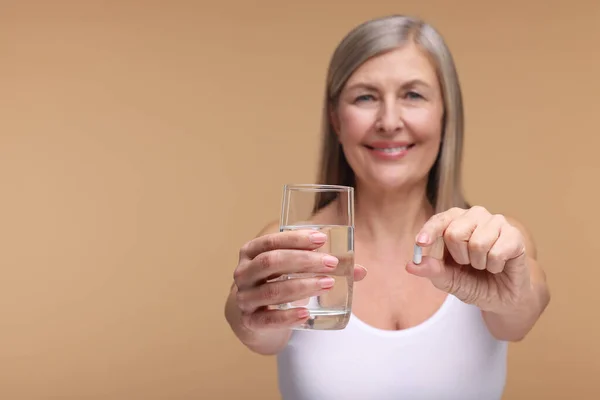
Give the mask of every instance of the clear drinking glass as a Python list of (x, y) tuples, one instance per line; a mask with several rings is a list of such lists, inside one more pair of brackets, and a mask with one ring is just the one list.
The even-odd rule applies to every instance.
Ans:
[[(345, 328), (350, 318), (352, 302), (354, 260), (354, 188), (345, 186), (306, 184), (284, 184), (280, 226), (280, 232), (301, 229), (313, 229), (321, 231), (327, 235), (327, 242), (315, 251), (331, 254), (339, 259), (339, 264), (330, 274), (319, 274), (309, 273), (285, 275), (281, 279), (292, 279), (301, 277), (324, 276), (331, 276), (335, 281), (335, 285), (324, 294), (281, 305), (279, 308), (304, 307), (309, 310), (310, 316), (307, 322), (297, 328), (303, 330), (337, 330)], [(324, 204), (326, 206), (315, 212), (315, 206)]]

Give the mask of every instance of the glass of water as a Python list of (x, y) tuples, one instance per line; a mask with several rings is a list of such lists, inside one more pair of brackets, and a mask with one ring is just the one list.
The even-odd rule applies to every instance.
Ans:
[(354, 188), (345, 186), (308, 184), (288, 184), (284, 186), (280, 223), (280, 232), (301, 229), (311, 229), (321, 231), (327, 235), (327, 242), (315, 251), (327, 253), (338, 258), (339, 263), (335, 269), (327, 275), (310, 273), (285, 275), (280, 279), (289, 279), (318, 276), (331, 276), (335, 281), (335, 285), (324, 294), (281, 305), (280, 308), (300, 307), (307, 308), (310, 313), (309, 319), (295, 329), (306, 330), (339, 330), (345, 328), (351, 315), (354, 262)]

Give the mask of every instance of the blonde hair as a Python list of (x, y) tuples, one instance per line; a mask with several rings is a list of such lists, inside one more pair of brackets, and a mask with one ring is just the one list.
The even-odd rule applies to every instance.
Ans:
[[(345, 36), (336, 49), (331, 59), (328, 70), (323, 111), (322, 132), (322, 140), (319, 183), (351, 186), (355, 186), (355, 175), (347, 161), (330, 121), (330, 111), (337, 103), (340, 94), (347, 81), (357, 68), (370, 58), (402, 46), (412, 40), (418, 46), (427, 53), (435, 68), (441, 88), (444, 105), (443, 130), (440, 151), (429, 173), (426, 195), (437, 213), (453, 207), (463, 207), (467, 206), (463, 193), (461, 175), (464, 121), (461, 89), (453, 58), (442, 36), (430, 25), (419, 19), (407, 16), (393, 15), (368, 21), (356, 27)], [(316, 200), (315, 212), (327, 205), (333, 198), (326, 195)]]

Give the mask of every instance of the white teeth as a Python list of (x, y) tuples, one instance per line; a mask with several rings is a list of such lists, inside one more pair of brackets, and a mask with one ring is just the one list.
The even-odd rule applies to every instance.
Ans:
[(376, 150), (384, 152), (391, 153), (403, 151), (408, 149), (408, 146), (401, 146), (403, 147), (385, 148), (377, 148)]

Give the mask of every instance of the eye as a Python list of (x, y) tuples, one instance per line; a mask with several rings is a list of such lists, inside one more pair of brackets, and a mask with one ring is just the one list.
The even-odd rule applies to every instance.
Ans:
[(418, 100), (423, 99), (423, 96), (422, 96), (418, 93), (414, 91), (410, 91), (406, 93), (406, 98), (407, 98), (411, 100)]
[(355, 98), (355, 102), (363, 102), (374, 101), (375, 99), (374, 95), (366, 94), (365, 95), (361, 95)]

